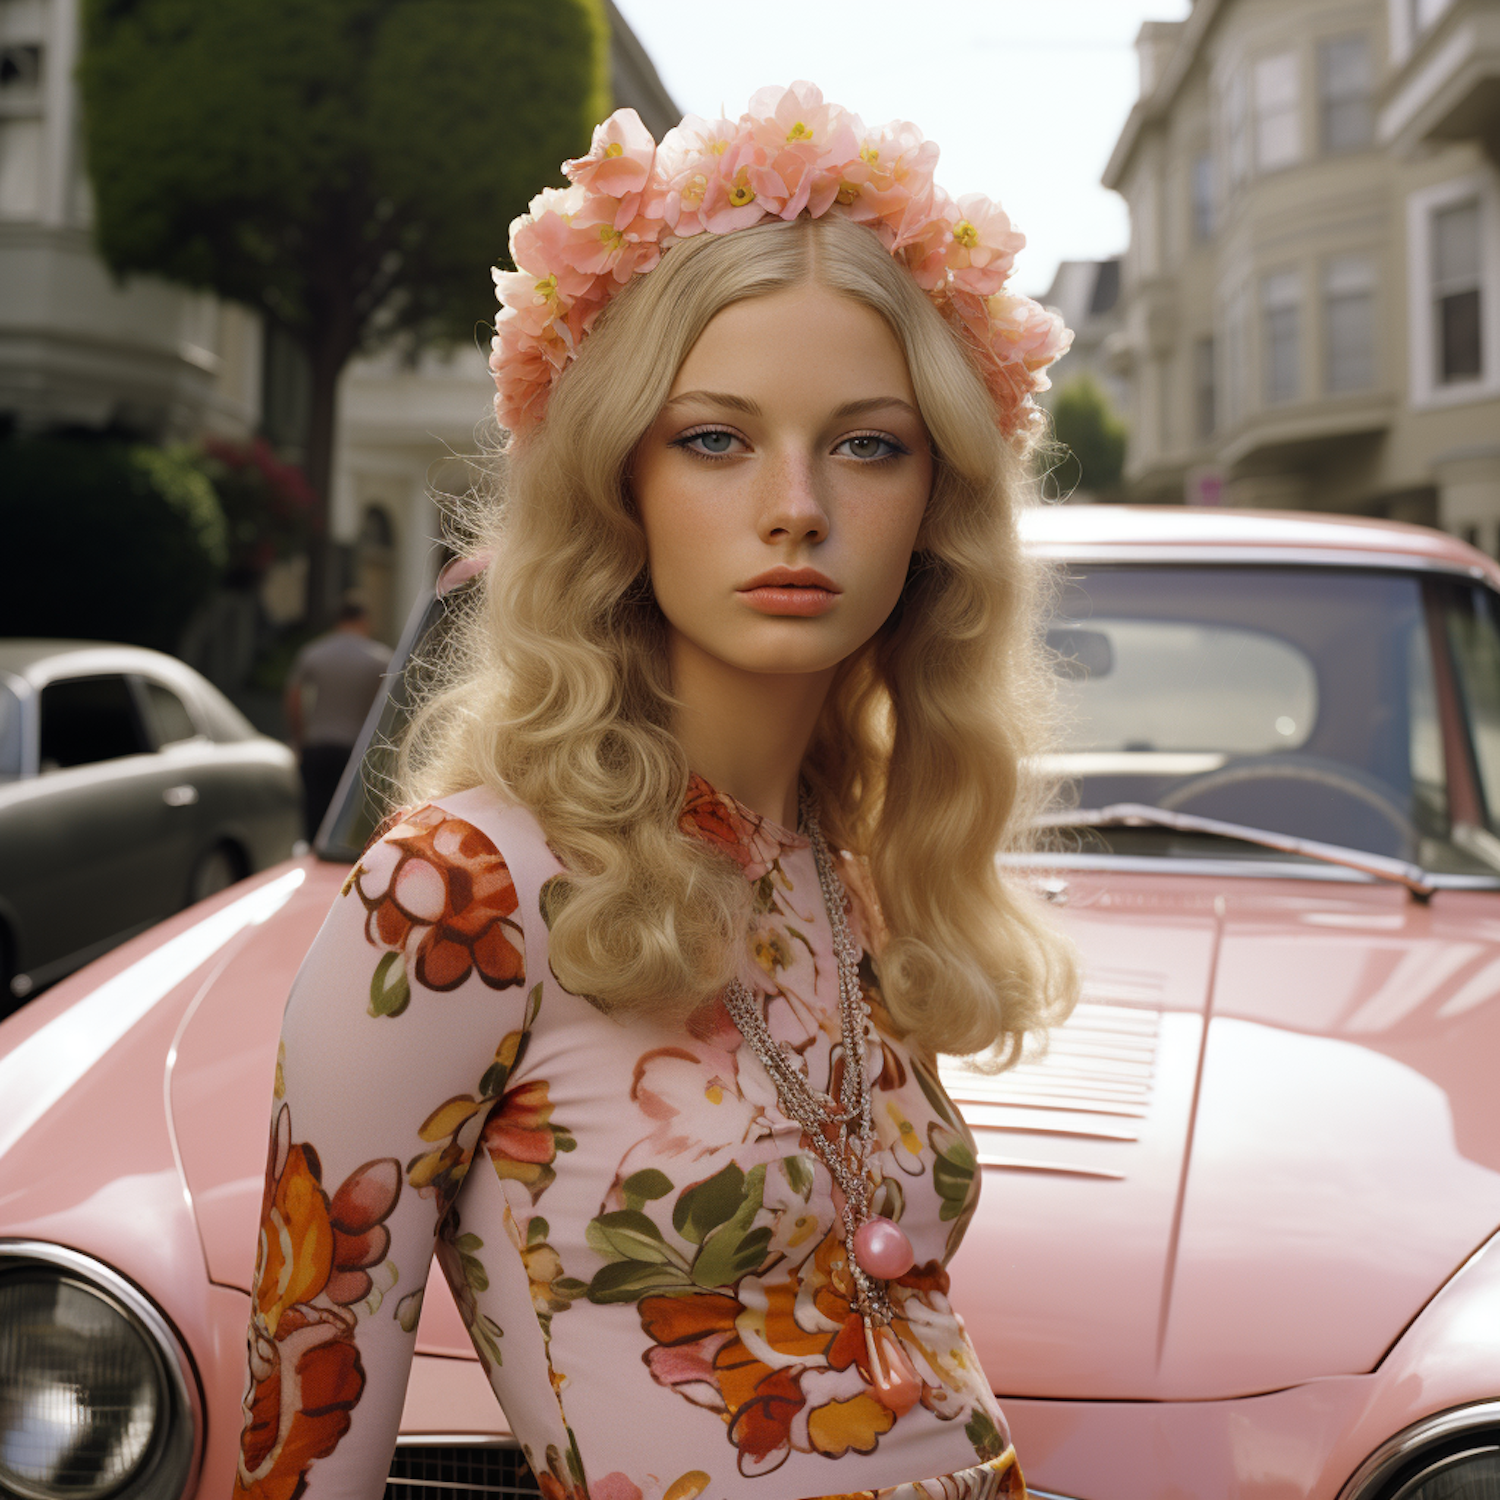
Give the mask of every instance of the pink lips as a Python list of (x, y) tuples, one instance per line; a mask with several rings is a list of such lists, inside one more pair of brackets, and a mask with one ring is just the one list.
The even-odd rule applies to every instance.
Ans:
[(810, 617), (824, 614), (835, 606), (840, 590), (829, 578), (813, 569), (778, 566), (756, 576), (737, 592), (756, 611), (770, 615)]

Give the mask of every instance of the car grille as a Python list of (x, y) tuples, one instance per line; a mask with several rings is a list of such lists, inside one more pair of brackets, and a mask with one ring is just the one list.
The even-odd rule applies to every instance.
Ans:
[(472, 1500), (509, 1500), (513, 1497), (536, 1497), (540, 1493), (529, 1466), (518, 1447), (471, 1444), (434, 1445), (404, 1444), (396, 1448), (384, 1493), (384, 1500)]

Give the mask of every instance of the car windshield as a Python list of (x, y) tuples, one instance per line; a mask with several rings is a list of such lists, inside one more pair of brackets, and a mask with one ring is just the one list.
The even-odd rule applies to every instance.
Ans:
[[(1062, 702), (1061, 749), (1049, 766), (1071, 784), (1068, 803), (1084, 810), (1139, 804), (1411, 862), (1436, 873), (1493, 874), (1497, 866), (1466, 828), (1455, 830), (1448, 781), (1449, 747), (1439, 684), (1451, 663), (1474, 683), (1468, 692), (1450, 693), (1447, 733), (1465, 739), (1461, 711), (1476, 728), (1482, 768), (1489, 744), (1494, 794), (1500, 795), (1500, 643), (1488, 590), (1391, 571), (1296, 567), (1129, 567), (1077, 569), (1068, 574), (1047, 641), (1056, 652)], [(1084, 844), (1124, 853), (1163, 853), (1285, 860), (1285, 853), (1209, 834), (1151, 827), (1108, 827), (1088, 833)]]
[[(1409, 862), (1433, 873), (1494, 878), (1500, 864), (1500, 600), (1487, 588), (1450, 577), (1348, 568), (1129, 565), (1070, 569), (1062, 581), (1047, 642), (1056, 655), (1061, 704), (1059, 748), (1047, 767), (1063, 780), (1065, 807), (1094, 811), (1132, 803)], [(396, 751), (423, 668), (454, 619), (466, 585), (444, 600), (431, 600), (409, 628), (396, 659), (407, 664), (365, 745), (359, 776), (351, 778), (317, 845), (325, 859), (355, 860), (388, 810)], [(1087, 852), (1286, 862), (1287, 853), (1209, 832), (1108, 824), (1064, 835), (1064, 848)], [(1450, 767), (1469, 767), (1481, 805), (1466, 811), (1450, 804)]]

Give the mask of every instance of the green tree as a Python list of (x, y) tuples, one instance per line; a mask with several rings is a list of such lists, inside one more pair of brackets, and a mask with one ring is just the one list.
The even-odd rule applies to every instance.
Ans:
[(0, 445), (0, 528), (9, 557), (26, 565), (10, 567), (0, 598), (0, 635), (114, 640), (174, 651), (191, 614), (215, 586), (225, 565), (228, 547), (225, 518), (211, 484), (191, 454), (96, 439), (17, 439)]
[(311, 372), (306, 473), (321, 502), (322, 529), (313, 547), (311, 613), (327, 613), (326, 523), (339, 374), (352, 356), (393, 338), (467, 340), (492, 312), (487, 268), (505, 255), (508, 224), (541, 185), (558, 180), (558, 162), (586, 149), (591, 126), (608, 108), (608, 25), (601, 0), (87, 0), (80, 76), (99, 251), (115, 273), (154, 273), (254, 307), (284, 326), (306, 351)]
[(1056, 470), (1059, 483), (1066, 487), (1074, 486), (1093, 495), (1108, 495), (1118, 490), (1122, 478), (1128, 429), (1115, 414), (1104, 391), (1090, 374), (1076, 376), (1060, 388), (1051, 407), (1056, 440), (1069, 451)]

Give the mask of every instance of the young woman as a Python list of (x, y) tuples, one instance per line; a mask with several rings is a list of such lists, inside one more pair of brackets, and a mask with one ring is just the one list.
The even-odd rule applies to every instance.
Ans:
[(1023, 838), (1036, 793), (1024, 779), (1046, 711), (1046, 672), (1034, 645), (1036, 587), (1015, 535), (1042, 369), (1066, 344), (1057, 320), (1002, 288), (1020, 237), (987, 199), (948, 200), (930, 180), (936, 150), (907, 125), (872, 132), (804, 84), (758, 94), (740, 122), (687, 121), (658, 149), (629, 110), (604, 122), (565, 192), (547, 191), (515, 227), (493, 363), (508, 446), (486, 577), (443, 688), (420, 711), (405, 752), (404, 813), (357, 865), (300, 974), (287, 1011), (277, 1075), (238, 1487), (265, 1500), (377, 1495), (390, 1461), (433, 1243), (482, 1363), (546, 1495), (609, 1500), (852, 1495), (960, 1500), (1025, 1493), (1005, 1425), (948, 1295), (947, 1266), (978, 1200), (974, 1143), (937, 1077), (936, 1052), (1014, 1054), (1023, 1035), (1065, 1015), (1074, 991), (1069, 953), (994, 861)]

